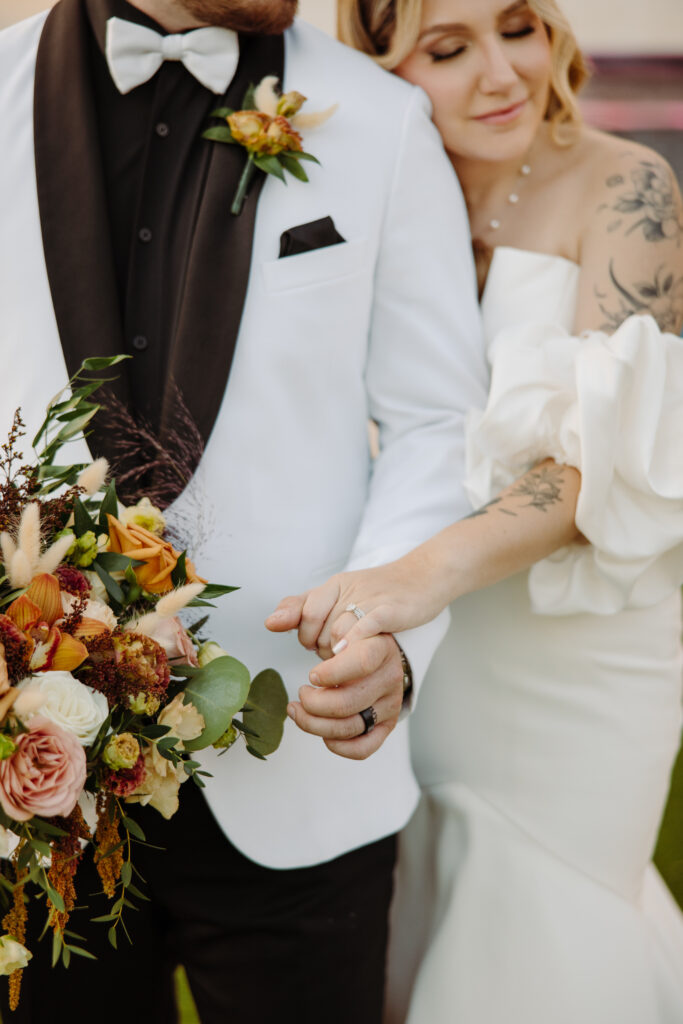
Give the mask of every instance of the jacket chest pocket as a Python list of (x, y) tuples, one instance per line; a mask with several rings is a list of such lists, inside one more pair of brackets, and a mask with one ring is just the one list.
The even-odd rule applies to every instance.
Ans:
[(262, 267), (266, 290), (271, 294), (315, 287), (333, 283), (361, 272), (365, 263), (366, 238), (353, 241), (340, 243), (271, 261), (265, 262)]

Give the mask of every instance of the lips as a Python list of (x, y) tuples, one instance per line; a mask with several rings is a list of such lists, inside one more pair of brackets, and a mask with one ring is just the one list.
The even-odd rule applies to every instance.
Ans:
[(526, 99), (519, 102), (473, 118), (480, 123), (493, 125), (500, 124), (505, 124), (515, 120), (521, 114), (527, 103)]

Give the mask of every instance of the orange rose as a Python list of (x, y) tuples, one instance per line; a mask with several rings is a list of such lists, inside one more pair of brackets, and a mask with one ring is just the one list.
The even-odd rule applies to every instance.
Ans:
[(286, 118), (290, 118), (297, 114), (306, 101), (307, 97), (297, 91), (290, 91), (279, 98), (276, 113)]
[[(122, 554), (144, 563), (134, 569), (137, 581), (149, 593), (164, 593), (173, 589), (174, 585), (171, 577), (181, 555), (170, 544), (144, 528), (134, 524), (125, 526), (115, 517), (108, 515), (109, 535), (109, 551)], [(199, 577), (192, 562), (187, 558), (186, 563), (187, 583), (206, 583), (207, 581)]]
[(227, 117), (227, 121), (234, 140), (246, 147), (249, 152), (260, 153), (269, 152), (269, 143), (266, 134), (272, 119), (266, 114), (258, 111), (244, 111), (236, 112)]
[(302, 151), (302, 138), (292, 127), (287, 119), (282, 116), (278, 116), (272, 120), (267, 130), (266, 135), (269, 142), (269, 154), (276, 155), (284, 151)]

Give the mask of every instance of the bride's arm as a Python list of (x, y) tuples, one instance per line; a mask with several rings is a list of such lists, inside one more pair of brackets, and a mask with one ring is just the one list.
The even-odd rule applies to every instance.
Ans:
[(371, 570), (338, 574), (322, 586), (302, 596), (286, 598), (267, 622), (269, 628), (278, 631), (298, 626), (301, 642), (327, 656), (356, 620), (344, 610), (353, 603), (366, 613), (349, 638), (400, 632), (428, 622), (457, 597), (493, 584), (525, 568), (578, 538), (574, 517), (580, 485), (580, 475), (576, 469), (547, 460), (533, 468), (481, 509), (444, 530), (397, 561)]

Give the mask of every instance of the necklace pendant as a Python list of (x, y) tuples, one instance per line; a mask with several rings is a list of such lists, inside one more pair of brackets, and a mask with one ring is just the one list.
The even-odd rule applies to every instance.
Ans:
[(520, 170), (520, 172), (523, 176), (527, 176), (531, 174), (531, 166), (528, 164), (523, 164)]
[(489, 223), (489, 227), (493, 230), (498, 230), (501, 225), (501, 221), (496, 218), (492, 218)]
[(508, 202), (512, 205), (516, 205), (519, 201), (519, 194), (512, 192), (508, 197)]

